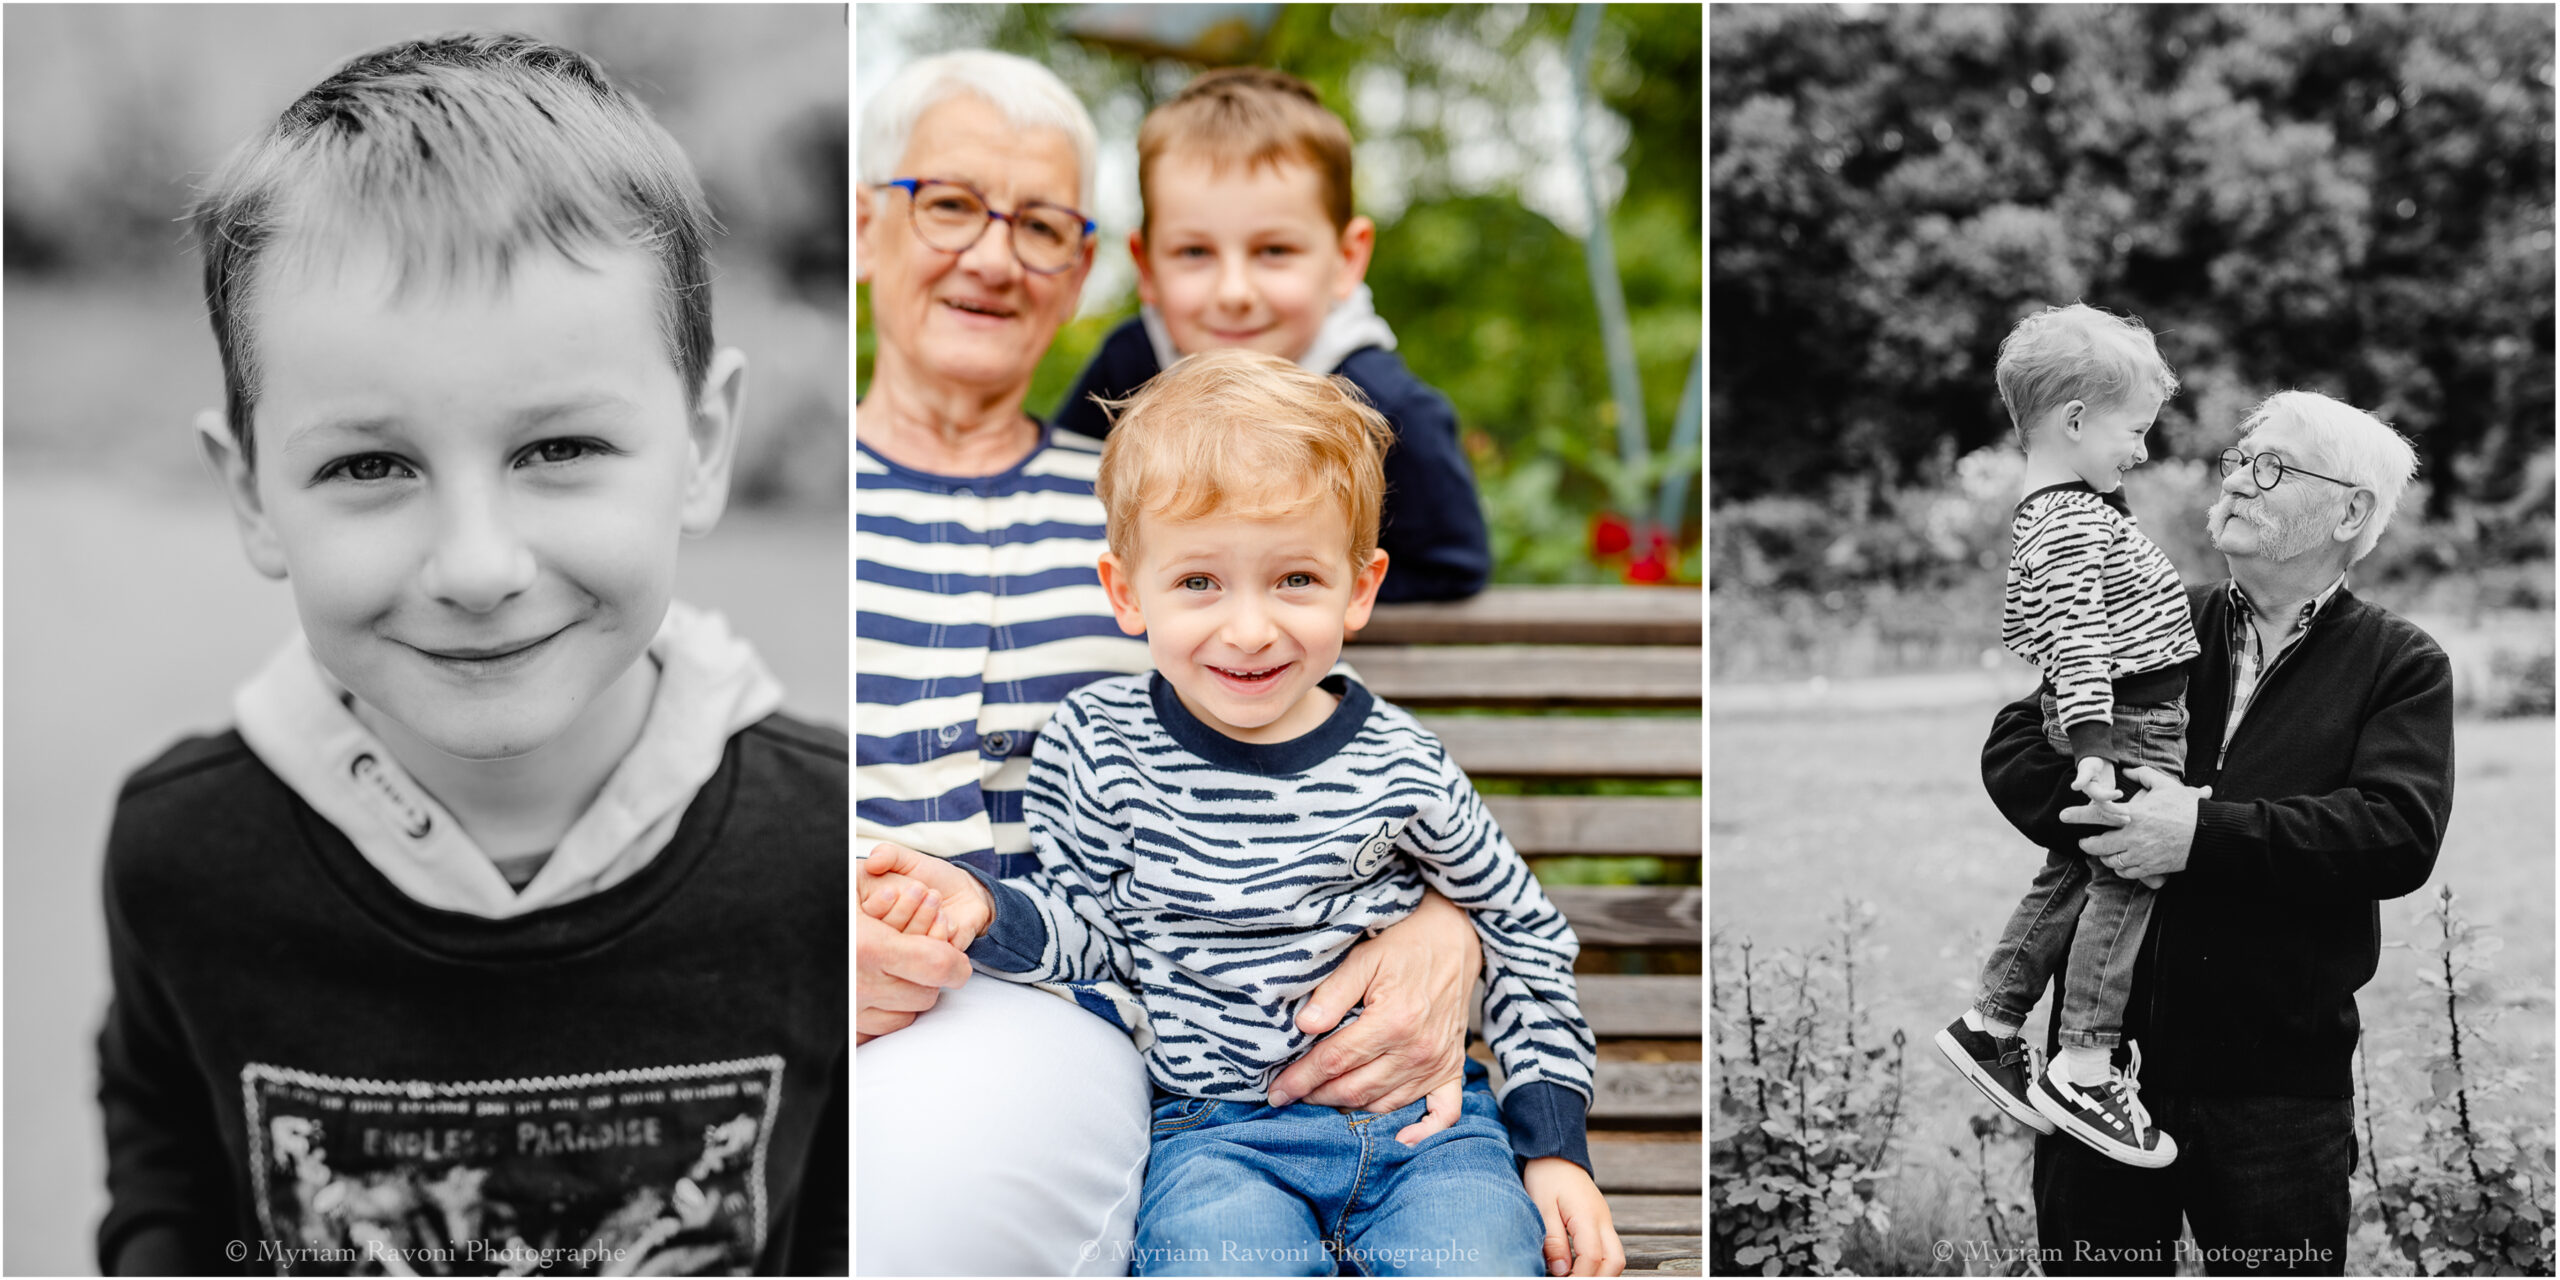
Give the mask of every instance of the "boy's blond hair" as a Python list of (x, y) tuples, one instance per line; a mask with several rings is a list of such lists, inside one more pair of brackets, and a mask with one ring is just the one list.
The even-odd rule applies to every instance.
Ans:
[(700, 392), (713, 347), (708, 240), (716, 226), (688, 159), (650, 113), (582, 53), (512, 33), (467, 33), (398, 43), (356, 57), (296, 100), (270, 125), (237, 148), (200, 192), (188, 214), (204, 261), (204, 295), (223, 365), (228, 425), (246, 460), (256, 458), (251, 427), (261, 382), (253, 307), (278, 258), (307, 262), (361, 247), (388, 249), (399, 288), (483, 272), (503, 283), (516, 259), (548, 252), (585, 264), (593, 251), (635, 247), (650, 254), (658, 270), (659, 329), (689, 404)]
[(1293, 75), (1265, 67), (1235, 67), (1211, 70), (1194, 79), (1174, 99), (1149, 112), (1142, 124), (1138, 140), (1143, 236), (1151, 227), (1151, 211), (1146, 208), (1149, 175), (1164, 154), (1174, 151), (1203, 158), (1217, 174), (1240, 165), (1247, 170), (1294, 161), (1309, 165), (1318, 176), (1320, 199), (1337, 233), (1352, 220), (1352, 140), (1346, 123), (1322, 104), (1313, 88)]
[(1268, 353), (1230, 347), (1182, 358), (1127, 399), (1103, 402), (1117, 416), (1102, 453), (1096, 492), (1106, 511), (1110, 551), (1125, 561), (1137, 556), (1137, 520), (1142, 513), (1178, 523), (1212, 515), (1275, 516), (1297, 511), (1313, 496), (1338, 503), (1350, 530), (1353, 569), (1365, 566), (1377, 542), (1384, 491), (1383, 457), (1393, 438), (1392, 428), (1348, 379), (1314, 373)]
[(2176, 393), (2179, 381), (2158, 351), (2152, 335), (2138, 318), (2117, 316), (2083, 303), (2048, 308), (2022, 319), (2002, 341), (1996, 367), (1997, 386), (2022, 448), (2027, 445), (2030, 425), (2051, 409), (2077, 399), (2095, 408), (2121, 406), (2139, 390), (2156, 389), (2164, 400)]

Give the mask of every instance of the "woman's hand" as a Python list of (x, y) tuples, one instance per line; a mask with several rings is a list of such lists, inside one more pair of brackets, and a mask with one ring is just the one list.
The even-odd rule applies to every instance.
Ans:
[[(965, 985), (971, 969), (963, 951), (935, 938), (906, 934), (859, 910), (855, 915), (856, 995), (856, 1044), (903, 1029), (938, 1000), (940, 989)], [(879, 849), (900, 849), (884, 843)]]
[(1615, 1276), (1624, 1272), (1626, 1257), (1608, 1205), (1589, 1173), (1567, 1159), (1541, 1156), (1524, 1162), (1522, 1183), (1539, 1212), (1545, 1227), (1544, 1251), (1549, 1276)]
[[(1466, 913), (1435, 891), (1429, 891), (1411, 916), (1359, 945), (1308, 999), (1296, 1017), (1299, 1030), (1317, 1036), (1332, 1030), (1354, 1006), (1364, 1009), (1357, 1023), (1313, 1046), (1276, 1079), (1268, 1099), (1274, 1107), (1298, 1101), (1377, 1112), (1397, 1110), (1461, 1074), (1467, 1016), (1482, 963), (1479, 941)], [(1430, 1112), (1406, 1132), (1416, 1140), (1447, 1127), (1457, 1117), (1454, 1109)]]

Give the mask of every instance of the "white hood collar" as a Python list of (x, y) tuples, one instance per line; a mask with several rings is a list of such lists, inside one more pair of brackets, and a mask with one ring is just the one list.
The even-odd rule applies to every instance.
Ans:
[[(1396, 348), (1396, 338), (1389, 325), (1375, 312), (1370, 288), (1365, 283), (1356, 287), (1352, 295), (1331, 309), (1310, 347), (1296, 361), (1301, 367), (1320, 374), (1332, 374), (1349, 355), (1372, 345), (1389, 351)], [(1159, 370), (1168, 368), (1182, 357), (1172, 344), (1159, 312), (1152, 306), (1141, 306), (1140, 319), (1156, 358)]]
[(647, 653), (660, 664), (660, 678), (639, 738), (531, 881), (516, 891), (444, 807), (415, 782), (343, 702), (347, 691), (320, 666), (298, 630), (234, 697), (239, 731), (249, 748), (401, 891), (422, 905), (494, 919), (518, 916), (601, 892), (642, 869), (665, 847), (694, 797), (716, 770), (732, 734), (777, 710), (783, 691), (746, 642), (732, 636), (721, 616), (673, 602)]

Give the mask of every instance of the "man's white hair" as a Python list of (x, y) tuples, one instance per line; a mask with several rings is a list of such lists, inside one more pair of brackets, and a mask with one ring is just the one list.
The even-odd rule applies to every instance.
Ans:
[(2351, 548), (2350, 565), (2368, 555), (2391, 520), (2403, 493), (2418, 468), (2413, 446), (2401, 433), (2363, 410), (2313, 391), (2285, 391), (2269, 396), (2250, 413), (2241, 426), (2242, 439), (2271, 422), (2288, 422), (2301, 428), (2308, 448), (2318, 456), (2302, 461), (2326, 474), (2371, 490), (2375, 497), (2374, 510)]
[(1085, 107), (1053, 72), (1028, 58), (987, 50), (961, 50), (931, 56), (909, 63), (864, 104), (857, 153), (858, 176), (868, 186), (901, 177), (934, 176), (895, 173), (916, 123), (928, 109), (964, 92), (990, 103), (1016, 130), (1055, 129), (1064, 132), (1073, 144), (1078, 181), (1078, 208), (1091, 214), (1098, 131)]

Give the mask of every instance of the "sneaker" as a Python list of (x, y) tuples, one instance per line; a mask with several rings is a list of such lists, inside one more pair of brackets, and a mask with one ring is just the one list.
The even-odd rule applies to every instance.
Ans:
[(1935, 1043), (1946, 1059), (2002, 1113), (2042, 1134), (2054, 1133), (2055, 1125), (2035, 1108), (2028, 1096), (2029, 1081), (2039, 1075), (2032, 1051), (2019, 1035), (2000, 1037), (1969, 1027), (1961, 1015), (1935, 1035)]
[(2099, 1086), (2079, 1086), (2055, 1077), (2059, 1062), (2036, 1074), (2029, 1092), (2033, 1106), (2066, 1133), (2114, 1161), (2142, 1168), (2162, 1168), (2176, 1160), (2177, 1148), (2173, 1138), (2155, 1128), (2140, 1101), (2138, 1082), (2140, 1055), (2138, 1045), (2133, 1049), (2131, 1070), (2111, 1067), (2110, 1078)]

